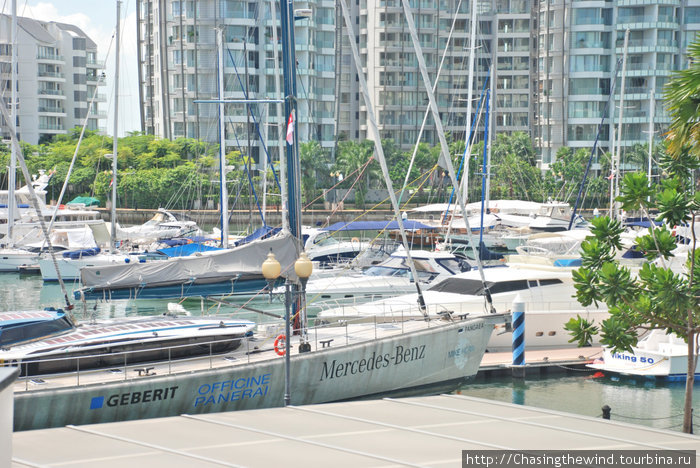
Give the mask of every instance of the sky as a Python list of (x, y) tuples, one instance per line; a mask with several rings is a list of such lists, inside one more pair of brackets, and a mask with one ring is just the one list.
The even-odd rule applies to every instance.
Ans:
[[(98, 60), (105, 60), (106, 68), (106, 85), (101, 87), (98, 93), (107, 95), (107, 102), (100, 105), (100, 110), (107, 113), (106, 133), (113, 136), (114, 128), (113, 110), (114, 94), (115, 46), (112, 40), (116, 26), (116, 0), (17, 0), (17, 16), (34, 18), (38, 20), (63, 22), (78, 26), (97, 44)], [(118, 133), (121, 137), (127, 132), (140, 130), (136, 44), (136, 0), (122, 0), (120, 25), (122, 40), (120, 44), (119, 103)], [(0, 0), (1, 13), (11, 14), (12, 0)]]

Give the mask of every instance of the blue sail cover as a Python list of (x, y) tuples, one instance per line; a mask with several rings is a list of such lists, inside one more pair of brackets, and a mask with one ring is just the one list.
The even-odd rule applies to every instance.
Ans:
[(169, 257), (176, 257), (187, 256), (191, 255), (195, 253), (214, 250), (221, 250), (220, 248), (197, 243), (189, 243), (180, 245), (168, 248), (160, 249), (156, 251)]
[[(335, 232), (340, 231), (350, 231), (373, 230), (381, 231), (386, 229), (391, 230), (395, 230), (399, 229), (398, 222), (394, 220), (395, 221), (356, 221), (345, 223), (343, 222), (339, 222), (322, 229), (322, 230)], [(403, 220), (404, 228), (407, 230), (435, 230), (439, 228), (431, 226), (412, 220)]]

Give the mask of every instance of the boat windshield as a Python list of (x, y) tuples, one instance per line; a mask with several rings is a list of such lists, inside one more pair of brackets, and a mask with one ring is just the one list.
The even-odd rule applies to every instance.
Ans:
[[(391, 276), (412, 277), (407, 261), (406, 257), (390, 257), (379, 265), (373, 266), (365, 270), (363, 274), (367, 276)], [(414, 263), (418, 274), (421, 280), (427, 280), (437, 276), (438, 272), (433, 267), (427, 260), (414, 259)]]
[(323, 235), (318, 237), (318, 238), (313, 241), (313, 244), (319, 246), (329, 246), (339, 244), (339, 241), (333, 237), (329, 234), (325, 235)]

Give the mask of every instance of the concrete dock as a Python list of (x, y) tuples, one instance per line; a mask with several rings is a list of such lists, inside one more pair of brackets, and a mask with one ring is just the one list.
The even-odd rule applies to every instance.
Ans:
[(700, 446), (699, 437), (617, 422), (456, 395), (362, 401), (200, 415), (183, 415), (179, 417), (21, 432), (13, 434), (12, 467), (54, 466), (69, 467), (198, 467), (221, 466), (270, 467), (380, 467), (403, 466), (462, 467), (462, 450), (697, 450)]

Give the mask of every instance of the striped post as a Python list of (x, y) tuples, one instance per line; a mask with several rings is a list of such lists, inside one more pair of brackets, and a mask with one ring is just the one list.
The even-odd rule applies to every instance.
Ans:
[(524, 377), (525, 372), (524, 368), (525, 364), (525, 304), (518, 294), (512, 304), (512, 324), (513, 328), (512, 341), (512, 368), (514, 377)]

